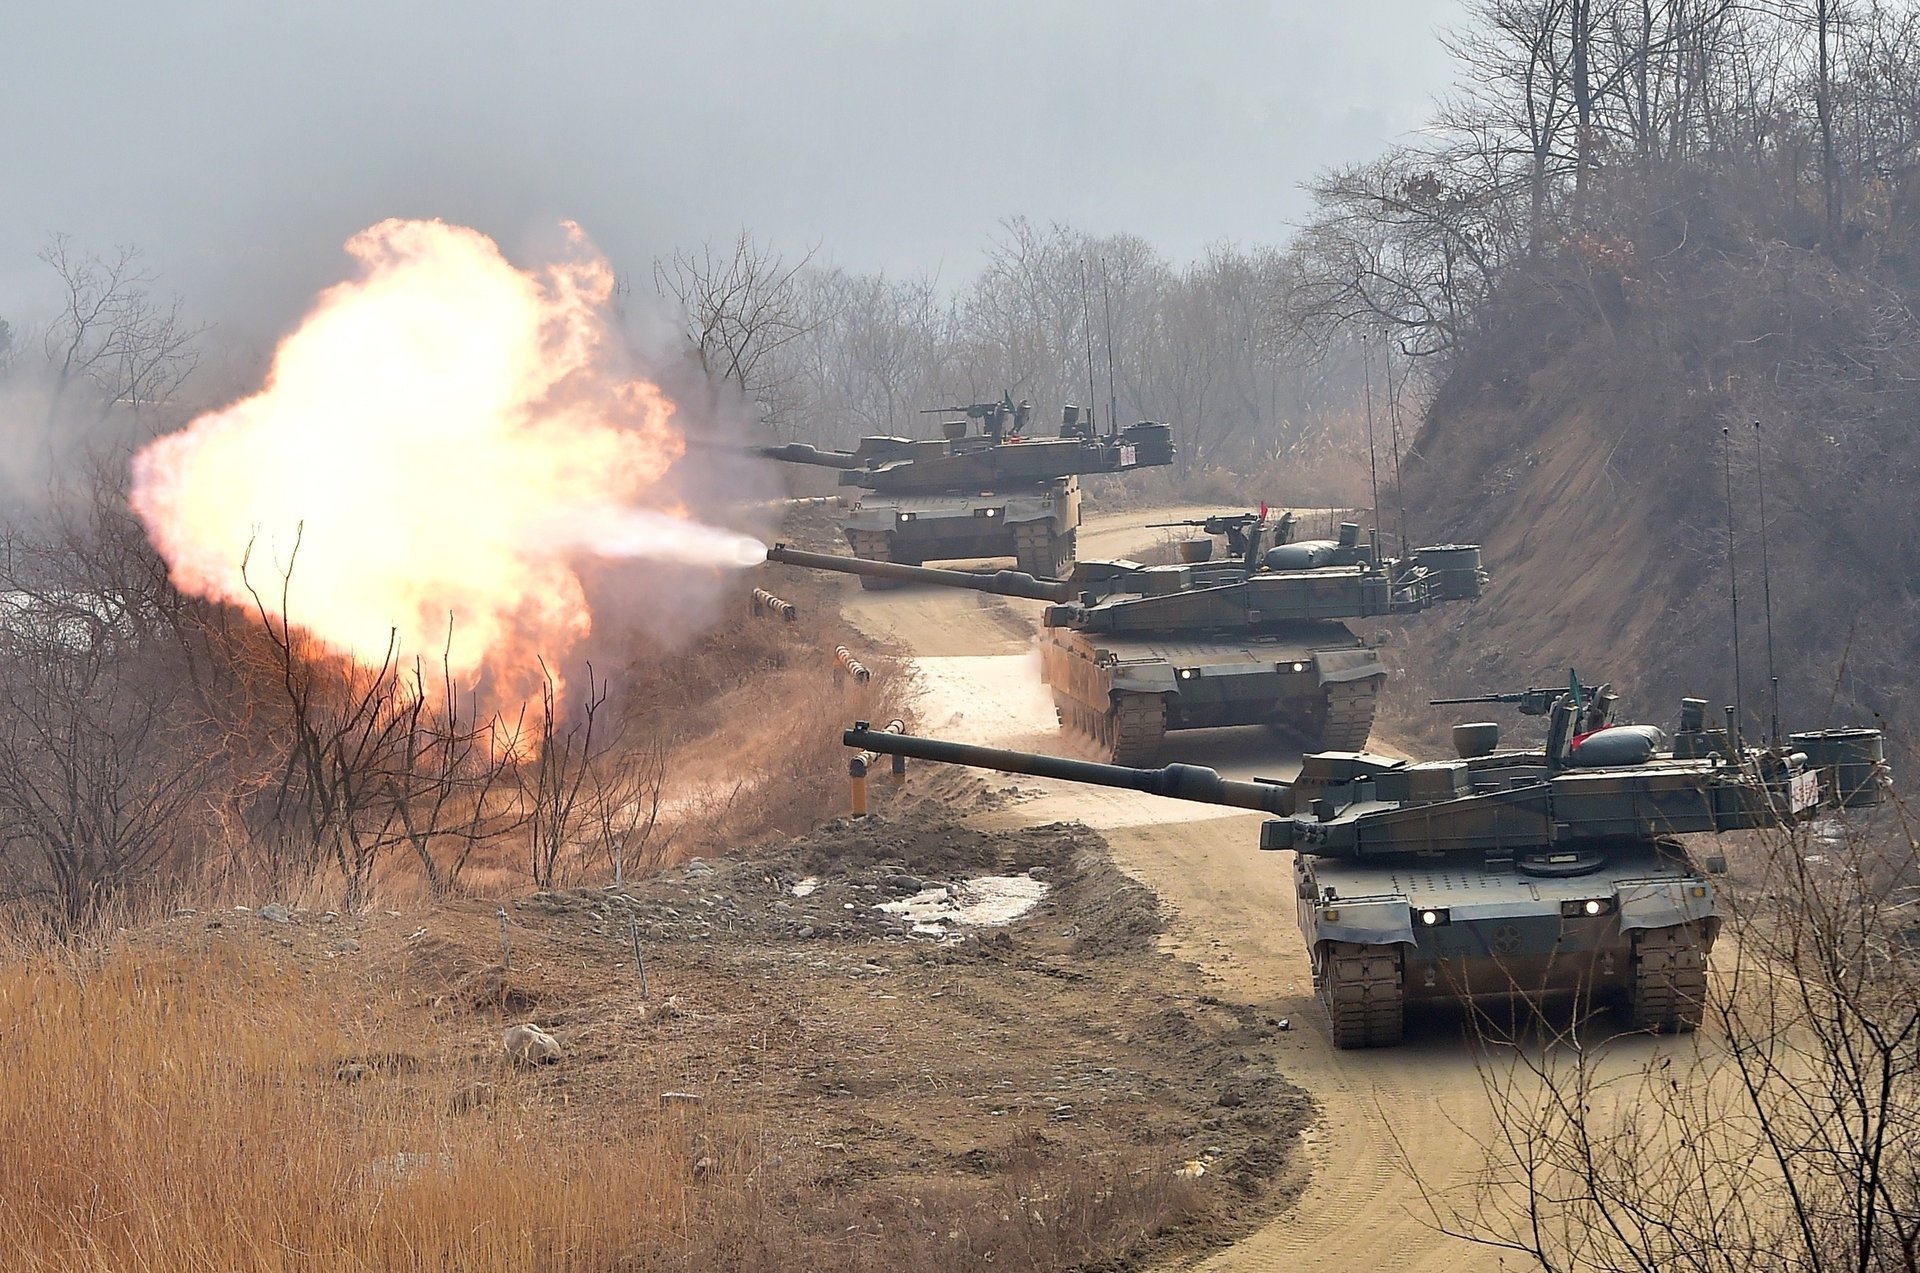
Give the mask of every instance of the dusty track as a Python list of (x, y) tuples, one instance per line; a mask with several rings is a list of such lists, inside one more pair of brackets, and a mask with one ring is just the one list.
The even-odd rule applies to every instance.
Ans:
[[(1464, 1189), (1481, 1163), (1475, 1138), (1489, 1121), (1480, 1084), (1458, 1019), (1414, 1017), (1407, 1046), (1375, 1053), (1339, 1053), (1330, 1045), (1314, 1001), (1303, 943), (1294, 923), (1289, 859), (1256, 851), (1258, 817), (1229, 815), (1131, 793), (1021, 779), (1038, 797), (976, 818), (982, 827), (1022, 826), (1074, 818), (1100, 829), (1122, 867), (1156, 891), (1174, 916), (1169, 946), (1218, 977), (1219, 993), (1292, 1021), (1272, 1053), (1276, 1068), (1314, 1094), (1323, 1114), (1307, 1153), (1311, 1175), (1297, 1203), (1259, 1231), (1201, 1264), (1208, 1269), (1418, 1270), (1433, 1273), (1503, 1268), (1494, 1251), (1436, 1233), (1399, 1163), (1401, 1154), (1431, 1190)], [(915, 652), (924, 683), (920, 727), (929, 732), (1004, 745), (1058, 747), (1050, 707), (1027, 649), (1038, 606), (938, 588), (865, 595), (849, 588), (845, 612), (861, 630)], [(1242, 776), (1292, 777), (1299, 758), (1257, 730), (1214, 730), (1172, 735), (1168, 755)], [(1081, 529), (1081, 555), (1100, 558), (1137, 551), (1163, 532), (1137, 530), (1141, 522), (1199, 515), (1205, 509), (1162, 509), (1096, 517)]]

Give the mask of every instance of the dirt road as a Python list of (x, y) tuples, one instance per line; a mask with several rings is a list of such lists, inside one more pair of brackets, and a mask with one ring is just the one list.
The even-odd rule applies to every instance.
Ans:
[[(1121, 866), (1157, 892), (1174, 917), (1170, 946), (1217, 977), (1220, 993), (1291, 1021), (1271, 1055), (1276, 1069), (1314, 1094), (1324, 1116), (1308, 1147), (1311, 1178), (1297, 1203), (1260, 1230), (1198, 1266), (1223, 1270), (1411, 1270), (1434, 1273), (1518, 1267), (1490, 1250), (1436, 1233), (1398, 1162), (1402, 1154), (1431, 1190), (1464, 1189), (1481, 1163), (1474, 1139), (1487, 1120), (1480, 1084), (1457, 1021), (1412, 1019), (1408, 1045), (1382, 1052), (1336, 1053), (1322, 1028), (1303, 943), (1294, 922), (1289, 859), (1256, 851), (1258, 816), (1228, 815), (1139, 794), (1020, 779), (1037, 797), (975, 818), (984, 829), (1077, 819), (1101, 830)], [(846, 613), (863, 630), (915, 652), (923, 688), (918, 725), (926, 733), (1009, 746), (1059, 747), (1051, 701), (1040, 685), (1030, 643), (1039, 606), (960, 591), (926, 588), (874, 594), (848, 589)], [(1211, 730), (1172, 735), (1168, 758), (1213, 766), (1236, 776), (1292, 777), (1299, 760), (1260, 730)], [(1079, 534), (1083, 557), (1110, 557), (1138, 551), (1165, 532), (1138, 530), (1145, 513), (1092, 518)], [(1159, 509), (1151, 521), (1201, 515), (1206, 509)]]

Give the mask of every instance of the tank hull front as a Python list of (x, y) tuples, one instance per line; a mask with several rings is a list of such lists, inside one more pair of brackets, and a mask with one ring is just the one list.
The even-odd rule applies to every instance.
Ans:
[[(1705, 963), (1720, 924), (1714, 887), (1676, 843), (1611, 846), (1597, 868), (1570, 875), (1530, 874), (1513, 858), (1489, 860), (1477, 854), (1395, 855), (1374, 863), (1296, 855), (1297, 920), (1314, 959), (1315, 978), (1342, 1046), (1371, 1046), (1394, 1038), (1340, 1038), (1343, 1011), (1350, 1026), (1357, 1016), (1336, 997), (1343, 991), (1351, 1001), (1355, 979), (1365, 982), (1364, 998), (1378, 1018), (1385, 1003), (1475, 1003), (1519, 999), (1533, 1004), (1565, 995), (1626, 1008), (1636, 1025), (1650, 1029), (1688, 1029), (1698, 1023), (1705, 992)], [(1343, 960), (1360, 971), (1343, 977)]]
[(1112, 711), (1130, 696), (1149, 695), (1160, 698), (1165, 730), (1261, 725), (1298, 735), (1309, 746), (1356, 750), (1364, 744), (1371, 721), (1373, 701), (1386, 670), (1377, 653), (1337, 621), (1291, 623), (1266, 633), (1215, 638), (1110, 637), (1062, 628), (1046, 629), (1041, 642), (1043, 680), (1052, 688), (1065, 720), (1070, 709), (1097, 714)]
[(1077, 479), (1070, 478), (1038, 488), (1006, 492), (899, 495), (865, 493), (850, 509), (843, 528), (857, 555), (883, 537), (885, 560), (916, 563), (1024, 556), (1023, 550), (1036, 541), (1058, 554), (1059, 545), (1080, 525), (1081, 495)]

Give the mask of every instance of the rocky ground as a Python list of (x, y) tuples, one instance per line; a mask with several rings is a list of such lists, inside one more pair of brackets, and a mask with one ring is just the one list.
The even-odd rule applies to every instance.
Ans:
[[(1077, 1256), (1116, 1266), (1147, 1256), (1221, 1244), (1276, 1208), (1297, 1184), (1292, 1152), (1312, 1108), (1274, 1067), (1272, 1042), (1294, 1024), (1209, 995), (1198, 970), (1160, 951), (1161, 913), (1154, 895), (1113, 867), (1100, 836), (1074, 823), (983, 833), (940, 816), (920, 797), (901, 797), (892, 820), (844, 820), (741, 860), (694, 861), (625, 887), (536, 893), (506, 904), (455, 903), (418, 916), (379, 912), (361, 919), (274, 911), (176, 916), (170, 927), (184, 940), (257, 945), (315, 978), (343, 978), (366, 994), (364, 1031), (340, 1046), (340, 1081), (428, 1089), (473, 1118), (494, 1101), (538, 1102), (577, 1122), (584, 1138), (605, 1120), (674, 1120), (697, 1108), (720, 1161), (742, 1151), (781, 1172), (799, 1214), (831, 1197), (835, 1216), (874, 1226), (938, 1193), (950, 1210), (998, 1212), (1016, 1195), (1037, 1221), (1080, 1226)], [(503, 1030), (536, 1023), (562, 1050), (556, 1063), (516, 1068), (502, 1057)], [(936, 797), (990, 808), (1002, 793), (975, 784)], [(938, 918), (958, 905), (981, 924)], [(1007, 923), (991, 923), (1025, 900), (1032, 908)]]

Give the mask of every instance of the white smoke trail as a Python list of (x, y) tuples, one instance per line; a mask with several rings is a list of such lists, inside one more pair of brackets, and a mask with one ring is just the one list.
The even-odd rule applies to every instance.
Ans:
[(554, 544), (603, 557), (652, 559), (684, 565), (734, 569), (751, 567), (766, 561), (767, 547), (756, 539), (724, 529), (678, 518), (656, 510), (615, 506), (602, 506), (565, 513), (553, 519), (546, 528)]

